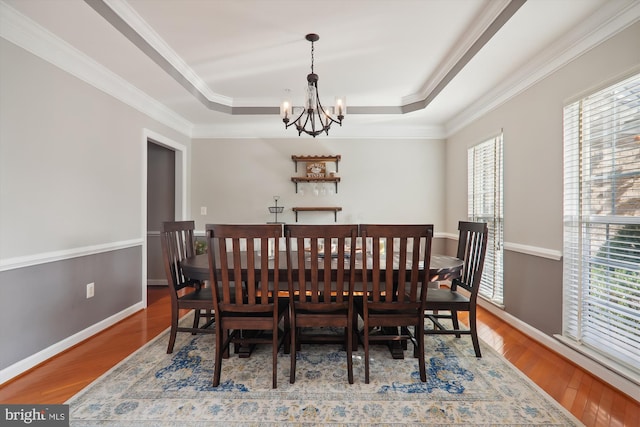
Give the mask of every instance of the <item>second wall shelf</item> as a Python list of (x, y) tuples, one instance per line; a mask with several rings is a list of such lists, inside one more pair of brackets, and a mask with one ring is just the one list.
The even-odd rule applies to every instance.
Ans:
[(335, 192), (338, 193), (338, 182), (340, 182), (340, 177), (291, 177), (291, 181), (295, 183), (295, 190), (298, 194), (298, 183), (320, 182), (325, 183), (335, 183)]

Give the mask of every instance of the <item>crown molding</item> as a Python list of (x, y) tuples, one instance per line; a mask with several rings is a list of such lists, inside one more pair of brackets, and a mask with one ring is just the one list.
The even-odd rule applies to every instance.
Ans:
[[(420, 102), (428, 98), (431, 93), (435, 91), (440, 83), (447, 78), (447, 75), (454, 72), (456, 66), (464, 61), (464, 63), (471, 59), (469, 56), (465, 62), (464, 57), (476, 53), (483, 46), (476, 46), (475, 52), (472, 46), (480, 44), (484, 45), (491, 37), (483, 38), (493, 24), (500, 15), (510, 5), (510, 0), (496, 0), (488, 3), (479, 16), (474, 19), (470, 28), (466, 29), (464, 33), (437, 69), (423, 85), (417, 93), (412, 94), (402, 97), (402, 104), (406, 105)], [(519, 4), (516, 9), (520, 7), (523, 4)]]
[[(6, 4), (0, 1), (0, 36), (152, 118), (186, 136), (198, 138), (218, 138), (228, 136), (221, 133), (223, 126), (195, 125), (107, 69), (89, 57)], [(442, 127), (423, 129), (421, 135), (415, 134), (415, 130), (405, 138), (447, 138), (462, 128), (525, 90), (582, 54), (623, 30), (640, 19), (640, 2), (632, 0), (608, 2), (598, 12), (587, 19), (575, 30), (528, 62), (529, 66), (522, 69), (489, 93), (471, 104)], [(195, 74), (130, 7), (127, 3), (121, 0), (86, 1), (90, 4), (102, 4), (127, 25), (134, 25), (139, 37), (160, 55), (192, 85), (226, 106), (231, 102), (228, 98), (217, 98)], [(231, 114), (243, 114), (242, 108), (228, 107)], [(392, 111), (385, 111), (384, 114), (398, 114), (397, 107)], [(461, 45), (468, 44), (474, 38), (465, 38)], [(460, 59), (448, 61), (443, 70)], [(227, 135), (232, 138), (241, 138), (241, 135)], [(362, 115), (375, 113), (372, 111), (363, 111)], [(495, 14), (496, 5), (488, 13)], [(344, 134), (343, 138), (357, 137)], [(501, 6), (507, 1), (495, 2)], [(430, 90), (429, 82), (424, 91)], [(476, 31), (487, 30), (484, 26)], [(251, 109), (251, 114), (259, 114)]]
[(608, 2), (600, 9), (563, 38), (558, 40), (551, 46), (542, 51), (528, 62), (528, 66), (523, 68), (485, 95), (470, 105), (445, 124), (445, 136), (449, 137), (472, 122), (516, 96), (564, 66), (582, 54), (614, 36), (636, 22), (640, 20), (640, 2), (633, 0)]
[[(85, 0), (86, 3), (194, 96), (208, 109), (234, 115), (271, 115), (279, 113), (279, 107), (233, 106), (233, 100), (214, 93), (208, 86), (164, 41), (124, 0)], [(456, 55), (443, 64), (437, 78), (429, 82), (420, 93), (407, 97), (404, 101), (416, 100), (397, 106), (384, 106), (380, 107), (354, 106), (347, 107), (349, 114), (403, 114), (425, 109), (464, 67), (518, 10), (527, 0), (497, 0), (488, 3), (487, 9), (482, 12), (475, 25), (459, 44)]]
[(117, 75), (24, 15), (9, 6), (5, 2), (0, 2), (0, 37), (5, 39), (111, 96), (165, 125), (187, 136), (191, 135), (193, 124)]
[[(222, 104), (228, 106), (232, 106), (232, 99), (218, 94), (212, 91), (210, 87), (197, 74), (149, 25), (126, 1), (120, 0), (101, 0), (118, 16), (138, 35), (143, 39), (172, 66), (192, 85), (211, 102)], [(90, 5), (95, 4), (97, 2), (91, 1)]]

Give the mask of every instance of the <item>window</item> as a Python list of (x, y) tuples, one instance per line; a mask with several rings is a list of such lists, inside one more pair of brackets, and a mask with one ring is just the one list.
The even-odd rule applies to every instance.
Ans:
[(563, 337), (586, 351), (604, 356), (599, 358), (627, 368), (635, 374), (640, 373), (638, 362), (640, 358), (640, 75), (637, 75), (566, 106), (564, 110), (564, 180)]
[(468, 149), (468, 217), (470, 221), (487, 222), (489, 231), (487, 249), (479, 293), (482, 296), (499, 305), (503, 305), (503, 141), (502, 134)]

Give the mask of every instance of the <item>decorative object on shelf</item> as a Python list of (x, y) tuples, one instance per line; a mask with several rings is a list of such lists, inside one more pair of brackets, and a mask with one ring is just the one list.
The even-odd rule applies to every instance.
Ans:
[(292, 155), (291, 158), (295, 164), (295, 172), (298, 172), (298, 162), (307, 162), (307, 164), (310, 162), (320, 162), (331, 163), (335, 163), (335, 169), (336, 173), (338, 172), (339, 162), (341, 159), (341, 155), (331, 155), (327, 156), (321, 155)]
[(318, 75), (314, 73), (314, 42), (319, 41), (319, 35), (311, 33), (306, 35), (305, 39), (311, 42), (311, 73), (307, 75), (307, 86), (305, 103), (304, 107), (296, 107), (296, 115), (299, 108), (301, 110), (298, 116), (292, 122), (291, 119), (294, 114), (294, 109), (289, 99), (283, 101), (280, 110), (281, 116), (286, 129), (295, 124), (297, 130), (300, 136), (303, 132), (314, 137), (324, 132), (328, 135), (328, 131), (333, 123), (338, 123), (341, 127), (343, 118), (346, 113), (346, 103), (344, 98), (336, 98), (335, 105), (332, 112), (330, 107), (326, 109), (322, 106), (318, 92)]
[(283, 212), (284, 206), (278, 206), (278, 201), (280, 197), (278, 196), (273, 196), (275, 206), (268, 207), (270, 213), (271, 213), (275, 214), (275, 218), (274, 222), (268, 222), (272, 224), (278, 224), (282, 222), (278, 222), (278, 214)]
[(308, 162), (306, 168), (306, 176), (309, 178), (324, 178), (326, 175), (326, 163), (322, 162)]

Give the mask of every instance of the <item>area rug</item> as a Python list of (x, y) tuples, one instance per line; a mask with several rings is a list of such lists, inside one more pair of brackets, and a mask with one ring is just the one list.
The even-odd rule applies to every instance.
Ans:
[(488, 346), (481, 343), (483, 358), (476, 358), (469, 337), (427, 336), (425, 345), (427, 356), (427, 383), (420, 382), (417, 362), (410, 344), (403, 360), (393, 359), (385, 346), (371, 346), (370, 384), (364, 384), (363, 348), (354, 353), (354, 384), (347, 384), (346, 352), (337, 345), (304, 345), (298, 354), (296, 382), (289, 384), (290, 357), (280, 352), (278, 359), (278, 389), (271, 389), (271, 346), (257, 346), (250, 358), (231, 357), (223, 361), (220, 387), (212, 387), (215, 348), (213, 335), (178, 334), (174, 354), (166, 355), (167, 330), (69, 400), (71, 426), (201, 426), (208, 425), (241, 426), (333, 425), (338, 426), (492, 425), (563, 426), (581, 425), (579, 421)]

